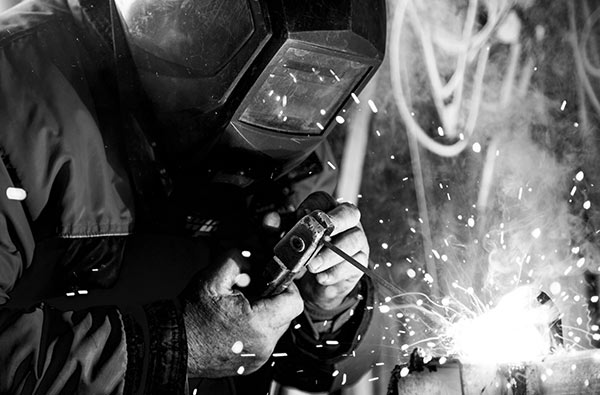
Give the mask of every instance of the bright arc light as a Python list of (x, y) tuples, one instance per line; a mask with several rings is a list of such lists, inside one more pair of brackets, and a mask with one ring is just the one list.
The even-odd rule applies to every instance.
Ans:
[(473, 319), (464, 319), (459, 321), (451, 327), (448, 335), (453, 339), (454, 345), (452, 354), (456, 355), (464, 362), (484, 364), (517, 363), (535, 360), (548, 354), (550, 346), (549, 321), (549, 310), (537, 302), (535, 289), (528, 287), (521, 287), (507, 295), (498, 303), (497, 307)]

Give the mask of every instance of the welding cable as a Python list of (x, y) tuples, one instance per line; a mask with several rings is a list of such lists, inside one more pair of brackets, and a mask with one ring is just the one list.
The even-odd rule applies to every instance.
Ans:
[[(464, 82), (464, 76), (466, 71), (469, 49), (469, 40), (473, 33), (473, 28), (475, 21), (477, 6), (477, 0), (471, 0), (469, 4), (462, 34), (462, 43), (460, 51), (456, 54), (457, 59), (453, 74), (449, 82), (443, 85), (437, 65), (433, 43), (433, 38), (429, 29), (429, 25), (422, 23), (412, 1), (410, 2), (408, 11), (411, 18), (413, 28), (418, 34), (419, 39), (432, 92), (433, 100), (445, 131), (452, 137), (457, 137), (456, 126), (458, 122), (460, 108), (462, 101)], [(450, 100), (448, 104), (445, 103)]]
[(580, 102), (580, 115), (583, 125), (589, 125), (589, 118), (587, 114), (587, 109), (585, 105), (585, 98), (587, 97), (597, 114), (600, 114), (600, 102), (589, 79), (589, 75), (596, 78), (600, 78), (600, 67), (593, 65), (590, 60), (588, 52), (589, 47), (588, 43), (591, 39), (595, 38), (592, 34), (592, 29), (597, 23), (600, 16), (600, 8), (597, 8), (587, 19), (583, 29), (580, 41), (578, 41), (577, 36), (575, 17), (575, 10), (569, 2), (570, 24), (572, 31), (571, 43), (573, 47), (574, 57), (579, 78), (580, 84), (578, 88), (578, 94)]
[[(579, 89), (582, 89), (585, 93), (596, 113), (600, 115), (600, 101), (595, 93), (585, 69), (583, 56), (577, 36), (576, 22), (574, 5), (570, 2), (568, 2), (569, 16), (569, 23), (572, 33), (569, 41), (572, 47), (577, 74), (578, 74), (581, 86)], [(580, 103), (581, 105), (580, 112), (581, 110), (581, 117), (586, 121), (586, 125), (588, 119), (584, 103)], [(583, 100), (583, 96), (580, 94), (580, 100)]]
[[(488, 202), (491, 189), (493, 185), (493, 181), (495, 169), (499, 139), (498, 135), (495, 135), (492, 139), (487, 149), (481, 179), (479, 192), (478, 194), (477, 207), (480, 213), (480, 218), (485, 218), (485, 212), (488, 207)], [(485, 224), (480, 221), (481, 232), (485, 234)]]
[(592, 37), (591, 33), (592, 29), (596, 24), (600, 18), (600, 6), (590, 15), (586, 22), (582, 31), (581, 38), (581, 44), (580, 42), (582, 59), (585, 70), (591, 75), (597, 78), (600, 78), (600, 66), (596, 66), (591, 63), (588, 52), (588, 42)]
[[(476, 122), (480, 104), (483, 86), (483, 79), (489, 55), (489, 46), (484, 46), (479, 51), (468, 118), (465, 127), (465, 131), (460, 140), (450, 145), (442, 144), (432, 139), (413, 118), (407, 103), (405, 90), (402, 81), (400, 62), (400, 38), (407, 10), (414, 19), (418, 17), (411, 0), (404, 0), (397, 3), (391, 29), (390, 46), (390, 60), (392, 88), (398, 110), (409, 132), (414, 135), (425, 148), (441, 156), (450, 157), (458, 155), (467, 147), (469, 139), (473, 132)], [(421, 23), (411, 23), (412, 27), (419, 36), (424, 53), (425, 62), (429, 75), (435, 102), (439, 103), (444, 101), (439, 95), (442, 88), (434, 56), (432, 58), (431, 38)], [(439, 113), (443, 123), (446, 117)], [(462, 74), (460, 83), (464, 82), (464, 73)]]

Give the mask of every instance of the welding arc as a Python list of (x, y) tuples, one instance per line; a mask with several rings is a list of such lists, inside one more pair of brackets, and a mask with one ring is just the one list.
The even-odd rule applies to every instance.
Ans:
[(398, 287), (381, 277), (377, 275), (371, 270), (367, 267), (363, 266), (362, 264), (342, 250), (327, 240), (322, 240), (323, 245), (344, 259), (374, 281), (385, 287), (389, 290), (396, 294), (401, 294), (404, 292)]

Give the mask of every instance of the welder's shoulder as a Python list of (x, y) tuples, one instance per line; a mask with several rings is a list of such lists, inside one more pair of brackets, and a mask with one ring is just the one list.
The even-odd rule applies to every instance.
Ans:
[(0, 14), (0, 48), (4, 48), (24, 39), (31, 38), (35, 39), (38, 34), (47, 34), (49, 29), (64, 29), (66, 21), (68, 25), (72, 17), (66, 2), (62, 0), (25, 0), (19, 4), (1, 13)]

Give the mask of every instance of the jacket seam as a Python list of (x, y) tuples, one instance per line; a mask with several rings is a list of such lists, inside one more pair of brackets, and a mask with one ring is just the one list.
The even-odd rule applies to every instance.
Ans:
[[(54, 22), (54, 17), (46, 21), (42, 21), (21, 31), (13, 33), (9, 33), (9, 35), (5, 37), (0, 39), (0, 46), (3, 50), (7, 46), (29, 36), (35, 35), (39, 29), (53, 22)], [(8, 28), (3, 31), (10, 31), (10, 28)]]
[(132, 232), (114, 232), (110, 233), (104, 233), (82, 234), (59, 234), (58, 237), (66, 239), (90, 238), (110, 237), (123, 236), (127, 236), (132, 234)]

